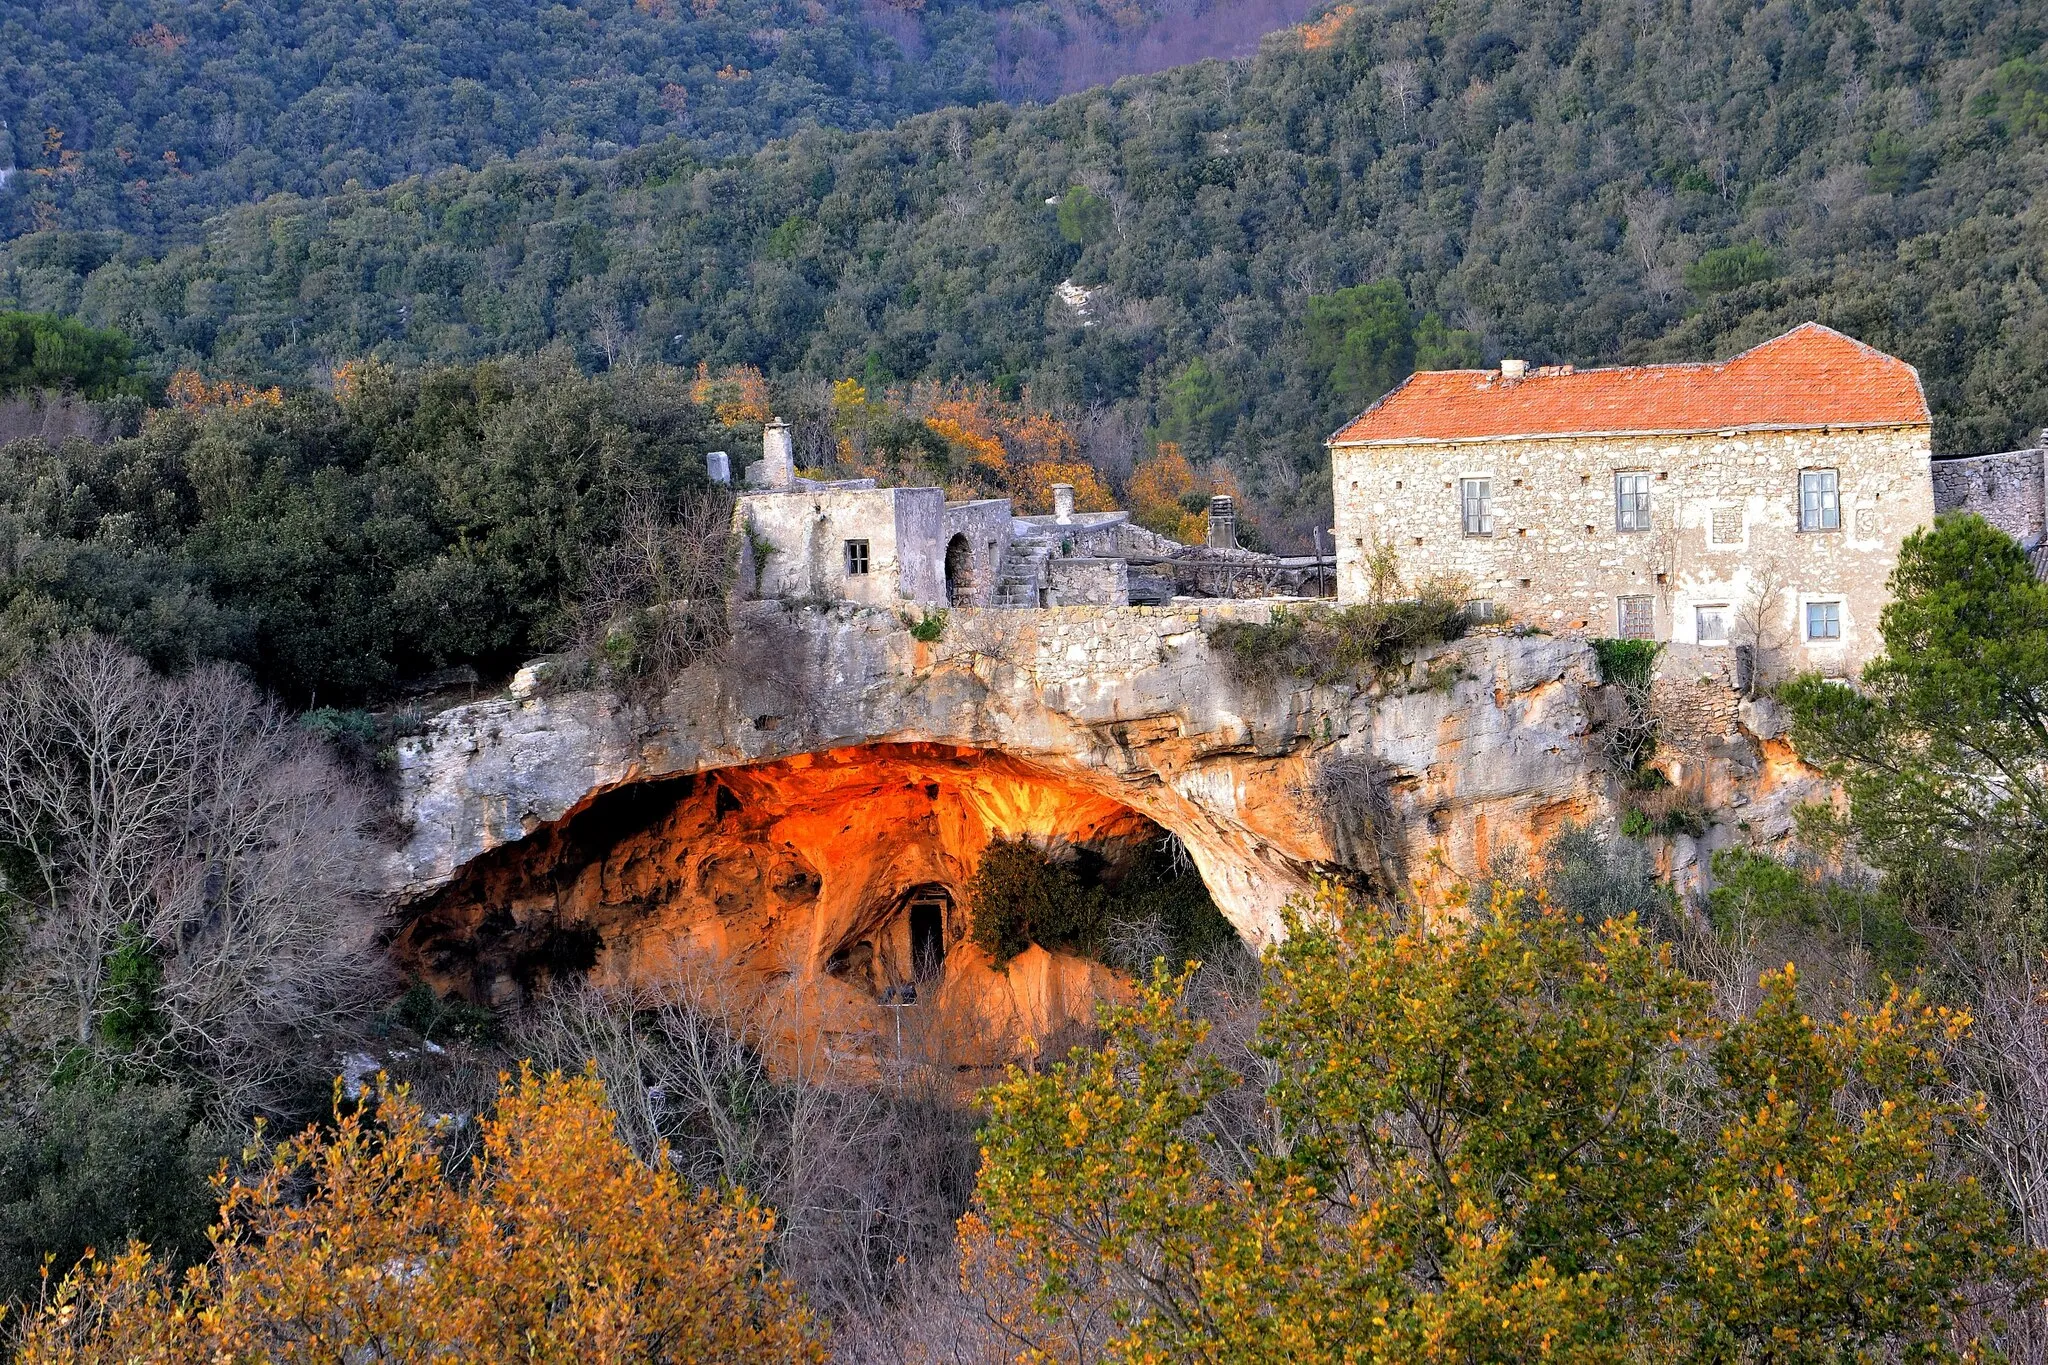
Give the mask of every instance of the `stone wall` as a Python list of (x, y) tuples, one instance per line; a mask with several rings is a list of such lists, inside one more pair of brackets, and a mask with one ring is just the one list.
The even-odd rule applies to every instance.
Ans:
[[(856, 601), (879, 607), (903, 602), (941, 604), (946, 600), (941, 532), (945, 513), (943, 493), (936, 488), (894, 488), (886, 489), (810, 489), (785, 492), (749, 492), (740, 497), (737, 513), (743, 532), (741, 581), (755, 596)], [(848, 541), (866, 542), (868, 573), (857, 575), (847, 573)]]
[(1971, 457), (1938, 459), (1931, 465), (1934, 500), (1937, 512), (1962, 511), (1976, 513), (2032, 550), (2048, 531), (2048, 479), (2044, 479), (2044, 459), (2048, 451), (2038, 448)]
[[(1696, 643), (1701, 608), (1720, 610), (1734, 640), (1753, 644), (1766, 678), (1808, 669), (1849, 676), (1881, 646), (1875, 627), (1902, 538), (1934, 516), (1927, 427), (1874, 430), (1728, 433), (1661, 437), (1573, 437), (1334, 448), (1339, 600), (1362, 601), (1367, 591), (1365, 557), (1376, 541), (1392, 542), (1406, 577), (1448, 572), (1466, 579), (1471, 597), (1490, 600), (1520, 620), (1563, 635), (1616, 636), (1620, 597), (1649, 598), (1657, 639)], [(1799, 531), (1799, 473), (1815, 467), (1839, 471), (1841, 529)], [(1640, 471), (1650, 475), (1650, 530), (1617, 530), (1615, 476)], [(1490, 479), (1493, 529), (1489, 536), (1465, 536), (1461, 520), (1461, 480)], [(1804, 639), (1807, 603), (1839, 602), (1841, 636), (1833, 642)]]
[[(1008, 499), (985, 499), (945, 504), (941, 530), (944, 538), (943, 558), (948, 601), (957, 606), (989, 606), (1001, 581), (1003, 558), (1011, 538), (1011, 506)], [(954, 538), (962, 540), (966, 557), (965, 574), (959, 572), (954, 559)]]
[(1046, 564), (1046, 584), (1051, 606), (1081, 605), (1122, 606), (1129, 602), (1128, 565), (1124, 559), (1084, 558), (1053, 558)]

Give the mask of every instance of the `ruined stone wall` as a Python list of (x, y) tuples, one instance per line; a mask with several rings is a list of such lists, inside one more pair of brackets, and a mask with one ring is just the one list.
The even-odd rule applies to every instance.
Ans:
[(2048, 450), (2039, 448), (1979, 456), (1936, 460), (1931, 467), (1935, 506), (1938, 512), (1960, 511), (1977, 514), (2031, 549), (2048, 533), (2048, 478), (2044, 478), (2044, 457), (2048, 457)]
[(950, 565), (954, 538), (961, 537), (967, 546), (968, 558), (966, 581), (957, 583), (950, 575), (947, 584), (948, 601), (961, 606), (989, 606), (1001, 581), (1003, 561), (1011, 539), (1011, 506), (1008, 499), (986, 499), (946, 504), (943, 512), (942, 531), (945, 544), (941, 552)]
[[(1727, 433), (1662, 437), (1571, 437), (1335, 448), (1334, 455), (1340, 601), (1361, 601), (1368, 591), (1365, 557), (1375, 542), (1392, 542), (1408, 578), (1439, 572), (1463, 576), (1473, 597), (1490, 600), (1520, 619), (1558, 634), (1618, 635), (1618, 598), (1650, 598), (1656, 639), (1694, 644), (1702, 610), (1720, 611), (1738, 640), (1747, 634), (1767, 678), (1807, 669), (1849, 676), (1881, 646), (1875, 630), (1887, 580), (1904, 536), (1934, 516), (1927, 427), (1878, 430)], [(1817, 467), (1839, 471), (1841, 529), (1803, 533), (1799, 528), (1799, 473)], [(1638, 471), (1650, 474), (1650, 530), (1617, 530), (1615, 475)], [(1461, 519), (1461, 481), (1489, 479), (1493, 528), (1488, 536), (1466, 536)], [(1841, 636), (1832, 642), (1805, 639), (1806, 605), (1811, 602), (1839, 602)]]
[(1051, 606), (1079, 605), (1122, 606), (1129, 601), (1128, 564), (1124, 559), (1086, 558), (1053, 558), (1046, 563), (1046, 580)]

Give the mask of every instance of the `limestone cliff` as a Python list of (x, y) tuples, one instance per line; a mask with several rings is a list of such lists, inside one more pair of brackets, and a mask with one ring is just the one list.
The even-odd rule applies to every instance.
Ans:
[(919, 643), (889, 610), (744, 605), (731, 648), (649, 702), (597, 692), (548, 693), (525, 674), (510, 695), (441, 713), (398, 754), (399, 804), (410, 831), (389, 872), (405, 921), (396, 948), (415, 968), (481, 997), (502, 999), (565, 967), (626, 980), (699, 963), (811, 1017), (797, 1032), (870, 1049), (902, 1024), (906, 987), (937, 1006), (978, 1066), (1088, 1018), (1110, 980), (1097, 966), (1034, 951), (999, 970), (964, 939), (964, 888), (992, 835), (1101, 845), (1176, 835), (1227, 916), (1253, 944), (1278, 932), (1280, 907), (1324, 870), (1439, 887), (1482, 870), (1498, 850), (1536, 848), (1562, 823), (1614, 819), (1597, 731), (1606, 704), (1586, 645), (1542, 636), (1480, 636), (1430, 650), (1395, 677), (1335, 686), (1244, 684), (1209, 647), (1206, 632), (1224, 619), (1265, 619), (1271, 603), (1220, 602), (1112, 609), (954, 610), (937, 642)]

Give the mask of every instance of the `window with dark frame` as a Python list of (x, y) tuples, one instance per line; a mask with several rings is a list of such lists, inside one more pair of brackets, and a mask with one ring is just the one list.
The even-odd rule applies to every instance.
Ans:
[(1622, 596), (1617, 599), (1617, 633), (1620, 638), (1649, 640), (1655, 638), (1654, 600), (1648, 596)]
[(1838, 471), (1829, 469), (1803, 471), (1800, 475), (1800, 528), (1802, 532), (1831, 531), (1840, 529), (1840, 512)]
[(845, 571), (848, 576), (863, 576), (870, 572), (869, 542), (865, 539), (850, 539), (845, 542)]
[(1806, 635), (1809, 640), (1822, 641), (1837, 640), (1841, 639), (1841, 605), (1839, 601), (1817, 601), (1808, 603), (1806, 609)]
[(1493, 535), (1493, 518), (1491, 510), (1491, 478), (1466, 478), (1461, 483), (1461, 500), (1463, 532), (1466, 536), (1483, 537)]
[(1650, 504), (1651, 475), (1646, 472), (1628, 472), (1615, 474), (1615, 524), (1617, 532), (1643, 532), (1651, 529)]

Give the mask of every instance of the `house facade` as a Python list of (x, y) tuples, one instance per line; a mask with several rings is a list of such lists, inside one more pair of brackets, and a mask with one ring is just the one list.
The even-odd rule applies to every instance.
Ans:
[(1806, 670), (1851, 677), (1881, 646), (1876, 626), (1902, 539), (1934, 517), (1930, 414), (1915, 370), (1903, 362), (1818, 324), (1806, 324), (1724, 362), (1603, 368), (1531, 367), (1510, 359), (1494, 370), (1416, 373), (1332, 437), (1339, 601), (1365, 601), (1375, 547), (1394, 546), (1404, 578), (1456, 574), (1483, 610), (1559, 634), (1651, 639), (1712, 650), (1746, 647), (1745, 657), (1774, 676)]

